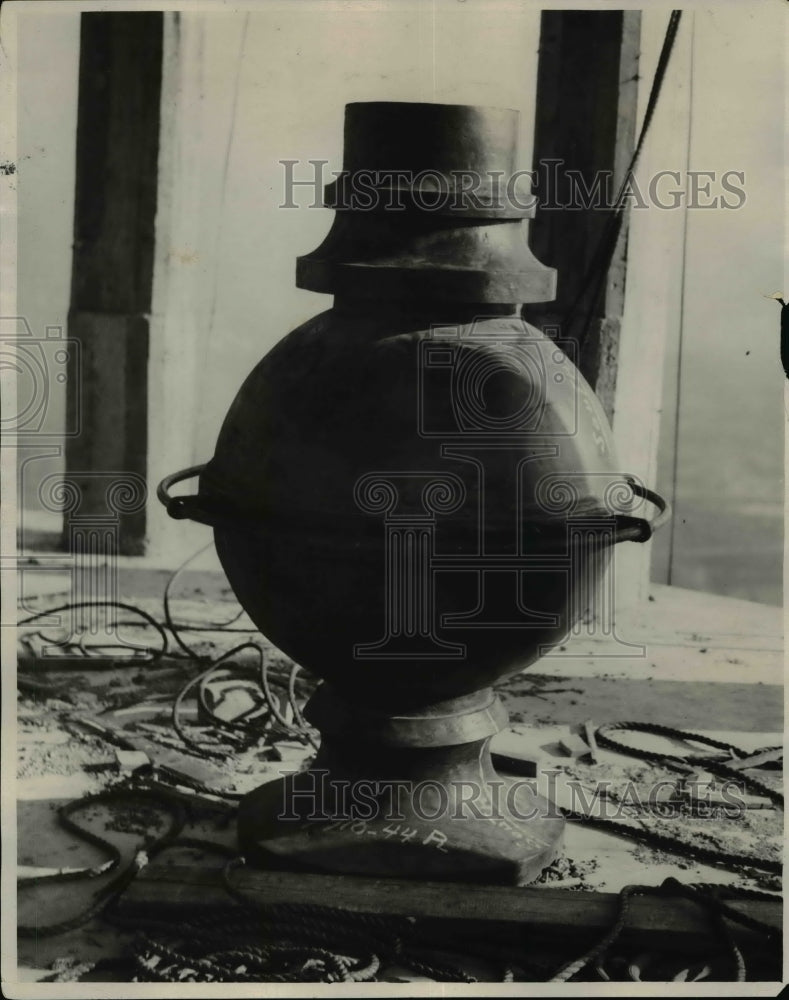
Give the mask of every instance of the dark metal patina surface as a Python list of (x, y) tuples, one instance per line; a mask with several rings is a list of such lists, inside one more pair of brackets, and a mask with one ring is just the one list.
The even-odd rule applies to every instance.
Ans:
[[(524, 221), (531, 213), (508, 183), (516, 169), (517, 111), (466, 106), (372, 103), (346, 107), (344, 173), (326, 188), (336, 221), (320, 248), (297, 261), (297, 285), (336, 296), (334, 306), (287, 335), (250, 373), (225, 419), (212, 460), (201, 470), (198, 496), (179, 498), (160, 492), (171, 513), (213, 524), (218, 554), (240, 603), (269, 640), (325, 682), (306, 711), (322, 733), (321, 749), (311, 770), (263, 786), (246, 798), (240, 810), (239, 839), (246, 858), (262, 866), (528, 883), (554, 858), (564, 822), (549, 802), (525, 787), (513, 798), (513, 780), (496, 777), (487, 743), (507, 719), (490, 686), (526, 667), (559, 641), (590, 604), (615, 542), (649, 538), (651, 525), (627, 506), (635, 493), (617, 466), (609, 425), (595, 396), (559, 344), (519, 319), (519, 304), (553, 298), (556, 273), (537, 262), (527, 247)], [(375, 816), (351, 815), (336, 789), (363, 784), (377, 787)], [(427, 805), (408, 797), (396, 823), (387, 796), (392, 782), (432, 786)], [(431, 186), (448, 196), (437, 209), (425, 207)], [(356, 201), (363, 179), (372, 206)], [(655, 495), (637, 488), (635, 494), (664, 506)]]

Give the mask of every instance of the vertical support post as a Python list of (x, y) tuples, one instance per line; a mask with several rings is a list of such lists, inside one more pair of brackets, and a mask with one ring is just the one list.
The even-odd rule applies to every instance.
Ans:
[[(651, 203), (647, 209), (634, 211), (629, 229), (630, 262), (628, 269), (628, 284), (618, 361), (619, 372), (613, 428), (617, 452), (622, 468), (647, 483), (655, 483), (662, 415), (664, 371), (667, 356), (678, 340), (681, 321), (687, 198), (668, 210)], [(649, 191), (649, 180), (665, 170), (674, 170), (685, 187), (689, 160), (693, 59), (693, 10), (683, 13), (660, 98), (637, 170), (642, 191)], [(619, 546), (623, 550), (617, 559), (617, 607), (637, 606), (647, 600), (653, 542), (646, 545)], [(641, 63), (650, 78), (657, 63), (669, 12), (645, 10)], [(639, 104), (646, 104), (645, 92)]]
[[(540, 261), (558, 270), (557, 300), (544, 307), (529, 307), (525, 318), (541, 327), (561, 328), (561, 335), (579, 340), (580, 369), (594, 388), (610, 420), (613, 416), (618, 344), (623, 310), (627, 236), (627, 217), (623, 223), (603, 293), (596, 294), (596, 282), (584, 284), (611, 212), (610, 207), (627, 169), (635, 141), (640, 25), (640, 11), (550, 11), (542, 12), (537, 87), (533, 169), (537, 178), (537, 212), (531, 227), (531, 246)], [(589, 313), (593, 318), (580, 344)]]
[[(161, 85), (163, 17), (160, 12), (86, 12), (81, 21), (74, 245), (69, 335), (81, 344), (82, 382), (71, 380), (67, 403), (69, 426), (78, 422), (81, 432), (66, 443), (66, 474), (81, 492), (84, 514), (106, 515), (105, 488), (93, 474), (146, 476), (147, 460), (147, 365), (153, 270)], [(146, 524), (144, 505), (122, 515), (118, 541), (120, 554), (135, 555), (144, 553)]]

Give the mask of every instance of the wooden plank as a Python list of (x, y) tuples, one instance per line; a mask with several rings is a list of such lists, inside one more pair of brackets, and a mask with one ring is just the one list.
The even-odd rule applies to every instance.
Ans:
[[(625, 174), (634, 148), (640, 40), (640, 11), (553, 11), (542, 12), (533, 167), (538, 176), (538, 206), (529, 241), (538, 259), (559, 270), (558, 299), (546, 307), (529, 307), (525, 317), (543, 327), (559, 327), (560, 336), (578, 341), (580, 369), (596, 391), (610, 419), (613, 415), (619, 333), (624, 301), (627, 220), (625, 216), (602, 294), (596, 296), (596, 282), (583, 284), (611, 214), (606, 205), (611, 204)], [(580, 186), (593, 193), (597, 179), (603, 182), (592, 208), (577, 205)], [(547, 184), (549, 175), (555, 177), (555, 185)]]
[[(206, 156), (208, 134), (215, 145), (226, 147), (225, 124), (217, 135), (215, 122), (227, 122), (232, 129), (234, 72), (227, 73), (216, 63), (216, 52), (240, 51), (244, 17), (214, 18), (197, 11), (164, 11), (160, 148), (150, 340), (149, 418), (152, 426), (166, 426), (169, 433), (160, 436), (148, 457), (149, 482), (156, 483), (175, 470), (208, 459), (207, 443), (197, 430), (205, 399), (204, 367), (210, 369), (209, 339), (217, 290), (222, 216), (222, 172), (212, 153)], [(205, 526), (171, 519), (150, 490), (146, 526), (150, 554), (162, 565), (175, 565), (205, 544)], [(194, 482), (185, 484), (186, 491), (197, 487)]]
[[(129, 512), (117, 512), (108, 505), (108, 488), (114, 480), (119, 483), (129, 472), (145, 478), (147, 458), (147, 370), (149, 319), (141, 313), (105, 312), (72, 309), (69, 316), (69, 335), (80, 342), (81, 379), (75, 382), (78, 393), (70, 392), (74, 426), (80, 426), (79, 436), (67, 440), (67, 479), (78, 487), (80, 494), (79, 507), (72, 513), (81, 520), (94, 516), (98, 520), (119, 518), (119, 554), (142, 555), (146, 521), (144, 502)], [(64, 539), (68, 540), (70, 531), (69, 518), (67, 513), (64, 518)]]
[[(550, 889), (416, 881), (245, 869), (231, 875), (233, 884), (258, 905), (325, 903), (354, 911), (412, 916), (418, 919), (476, 922), (481, 925), (512, 923), (527, 925), (538, 933), (553, 934), (604, 932), (613, 923), (619, 907), (617, 894)], [(220, 869), (182, 865), (150, 864), (130, 886), (119, 903), (122, 913), (152, 906), (166, 908), (209, 908), (228, 903)], [(654, 896), (637, 896), (631, 900), (627, 924), (627, 939), (648, 938), (653, 945), (662, 944), (676, 950), (693, 950), (709, 938), (708, 921), (702, 909), (689, 900)], [(782, 903), (777, 897), (775, 901), (743, 900), (735, 905), (745, 914), (780, 929), (782, 925)], [(750, 941), (753, 933), (732, 925), (736, 935)]]
[[(82, 15), (81, 23), (74, 240), (69, 334), (81, 341), (81, 379), (72, 369), (68, 383), (69, 427), (79, 421), (80, 433), (66, 441), (67, 477), (88, 473), (146, 474), (148, 316), (151, 306), (157, 185), (162, 47), (162, 14), (157, 12), (90, 12)], [(120, 548), (122, 555), (143, 553), (146, 512), (142, 509), (121, 517)], [(106, 516), (105, 482), (100, 490), (85, 488), (80, 515)]]
[[(540, 261), (559, 270), (558, 301), (524, 309), (524, 318), (578, 344), (577, 363), (596, 391), (612, 423), (621, 467), (651, 485), (655, 478), (665, 344), (677, 321), (676, 307), (682, 258), (675, 251), (680, 246), (685, 210), (670, 212), (649, 209), (625, 218), (601, 300), (592, 306), (590, 289), (578, 298), (584, 278), (610, 212), (603, 208), (577, 212), (560, 207), (571, 200), (570, 183), (565, 176), (551, 192), (553, 204), (538, 204), (547, 192), (537, 190), (538, 205), (529, 243)], [(668, 11), (550, 10), (542, 13), (533, 168), (540, 178), (540, 162), (559, 161), (557, 172), (578, 171), (589, 191), (598, 172), (611, 171), (614, 193), (632, 154), (637, 123), (643, 120), (646, 98), (667, 23)], [(686, 12), (637, 174), (640, 185), (668, 163), (686, 166), (691, 13)], [(630, 545), (616, 552), (616, 607), (636, 606), (645, 600), (649, 573), (650, 546)], [(625, 303), (625, 269), (627, 265), (627, 294)], [(584, 337), (590, 311), (593, 318)], [(638, 90), (639, 77), (647, 83)]]
[(78, 309), (132, 312), (148, 309), (153, 263), (153, 216), (155, 212), (162, 43), (162, 14), (154, 12), (83, 13), (80, 43), (80, 83), (77, 140), (77, 171), (75, 215), (75, 256), (72, 283), (72, 306)]
[[(609, 419), (613, 418), (615, 407), (621, 322), (624, 308), (627, 260), (628, 233), (630, 212), (628, 203), (625, 209), (600, 301), (596, 305), (597, 318), (591, 323), (581, 346), (580, 368), (593, 386)], [(621, 11), (622, 27), (618, 67), (617, 116), (613, 147), (613, 190), (618, 191), (626, 176), (635, 146), (641, 33), (641, 12), (637, 10)]]
[[(656, 484), (658, 444), (662, 428), (662, 390), (667, 344), (672, 341), (680, 323), (683, 264), (682, 250), (687, 212), (685, 202), (676, 209), (663, 211), (654, 207), (632, 212), (628, 232), (628, 257), (627, 290), (619, 347), (617, 385), (613, 424), (615, 444), (621, 467), (653, 488)], [(682, 173), (688, 165), (693, 10), (684, 10), (659, 100), (636, 172), (639, 188), (648, 192), (649, 179), (668, 166)], [(647, 600), (652, 543), (617, 547), (615, 605), (620, 613)], [(668, 10), (657, 8), (642, 11), (643, 28), (640, 73), (648, 81), (654, 74), (669, 15)], [(643, 118), (648, 88), (643, 86), (639, 102), (639, 121)]]
[[(642, 679), (700, 684), (753, 685), (758, 684), (782, 686), (784, 679), (782, 609), (726, 597), (652, 583), (648, 591), (649, 599), (637, 608), (626, 608), (617, 614), (614, 636), (582, 632), (569, 638), (563, 646), (553, 650), (529, 671), (529, 675), (588, 677), (621, 676), (631, 681)], [(783, 701), (779, 695), (776, 704), (779, 708)], [(733, 687), (732, 700), (737, 697)]]

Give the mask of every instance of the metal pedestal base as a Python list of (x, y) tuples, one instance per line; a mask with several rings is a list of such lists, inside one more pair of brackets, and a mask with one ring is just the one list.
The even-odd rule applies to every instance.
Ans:
[(308, 714), (323, 732), (321, 748), (312, 769), (261, 786), (242, 800), (238, 822), (240, 850), (250, 864), (263, 867), (384, 876), (516, 884), (532, 882), (557, 855), (565, 823), (555, 806), (536, 792), (535, 782), (499, 776), (493, 769), (487, 744), (506, 719), (502, 705), (489, 690), (419, 711), (413, 715), (385, 716), (354, 708), (336, 697), (324, 684), (308, 707)]

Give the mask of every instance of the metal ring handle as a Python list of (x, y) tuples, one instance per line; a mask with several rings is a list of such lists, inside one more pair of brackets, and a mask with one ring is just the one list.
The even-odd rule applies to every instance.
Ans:
[(213, 524), (209, 513), (201, 505), (199, 496), (171, 496), (169, 492), (174, 485), (202, 474), (205, 464), (190, 467), (165, 477), (157, 486), (157, 497), (167, 510), (168, 515), (176, 519), (191, 519), (206, 524)]
[(645, 519), (621, 515), (616, 517), (617, 527), (615, 535), (615, 542), (628, 541), (644, 542), (649, 540), (657, 529), (663, 526), (671, 517), (671, 510), (670, 505), (665, 499), (655, 492), (641, 485), (632, 476), (625, 476), (625, 480), (631, 488), (634, 495), (650, 502), (659, 510), (657, 516), (651, 521)]
[[(189, 519), (211, 526), (226, 519), (238, 525), (238, 516), (230, 517), (228, 512), (215, 509), (207, 498), (196, 495), (171, 496), (169, 490), (177, 484), (202, 474), (205, 464), (190, 467), (165, 477), (157, 486), (157, 498), (166, 508), (169, 515), (175, 519)], [(658, 509), (658, 514), (652, 521), (627, 515), (617, 515), (614, 542), (630, 541), (645, 542), (671, 518), (671, 508), (667, 501), (657, 493), (639, 484), (633, 477), (625, 476), (625, 480), (631, 488), (634, 495), (650, 502)]]

